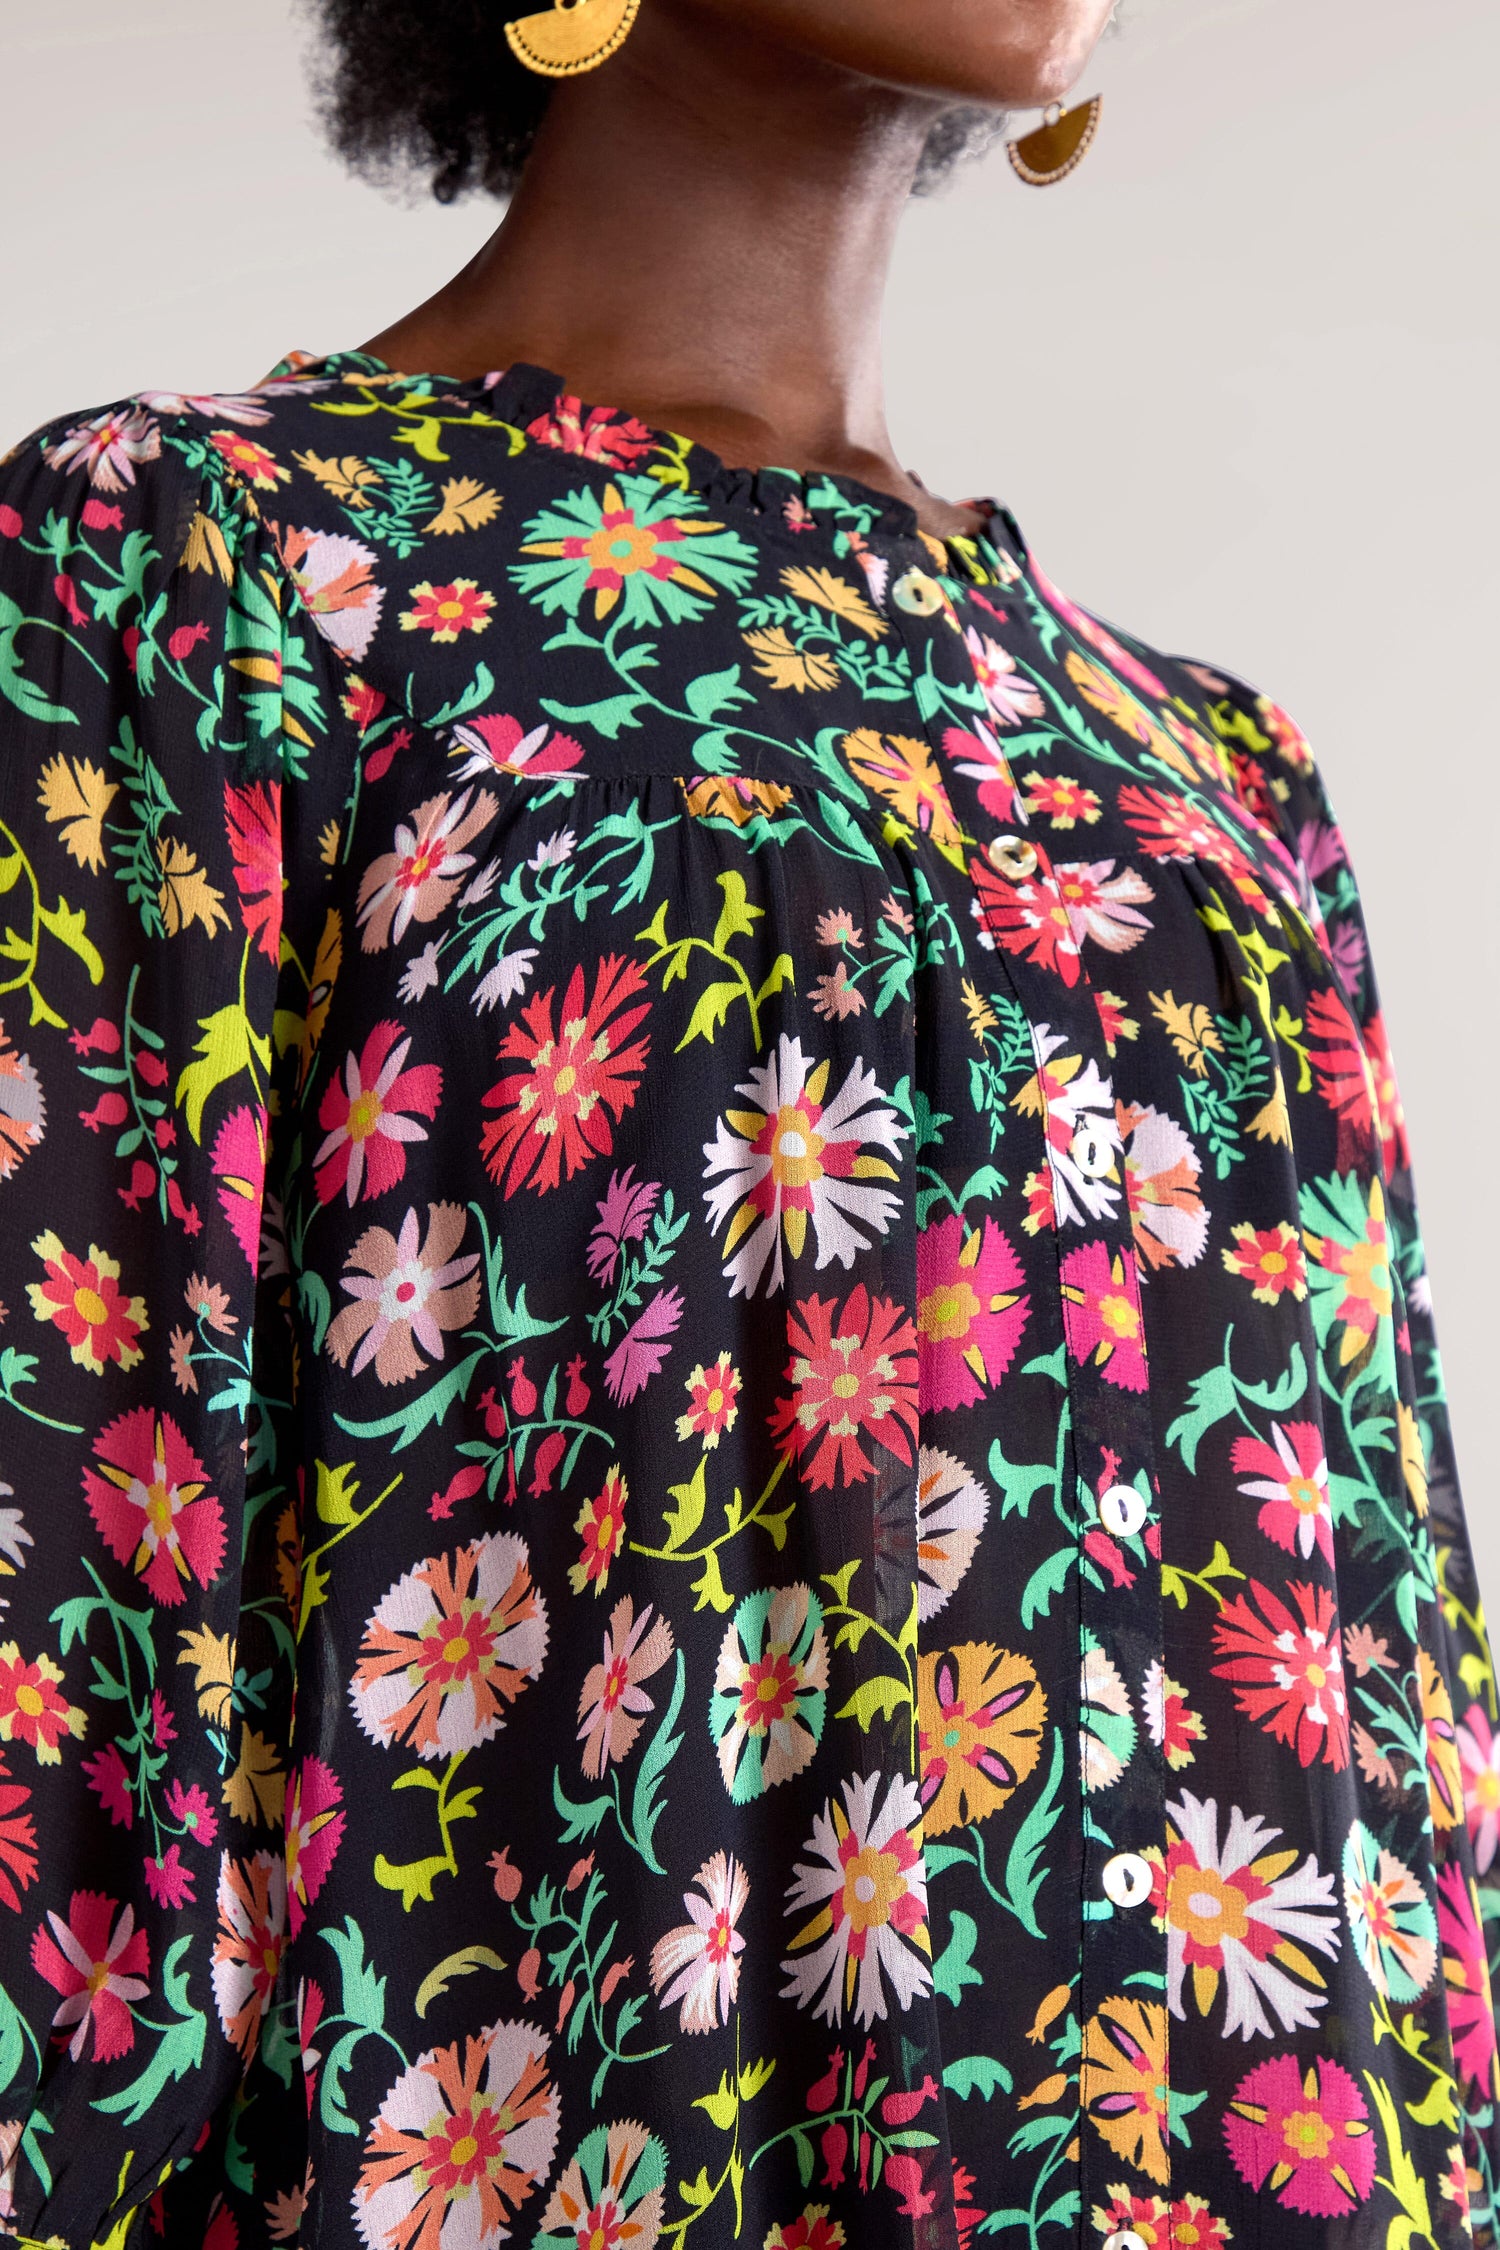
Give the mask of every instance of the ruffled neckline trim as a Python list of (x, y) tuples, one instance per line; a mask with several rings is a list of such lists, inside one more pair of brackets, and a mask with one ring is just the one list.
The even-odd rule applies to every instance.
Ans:
[[(264, 378), (259, 388), (348, 383), (403, 388), (467, 400), (502, 424), (527, 430), (534, 424), (562, 419), (582, 431), (623, 428), (643, 450), (666, 455), (678, 465), (681, 483), (715, 509), (774, 516), (806, 528), (821, 527), (909, 545), (955, 579), (992, 583), (1002, 550), (1024, 561), (1025, 546), (1013, 517), (998, 497), (980, 495), (960, 503), (979, 511), (982, 529), (941, 539), (921, 529), (912, 504), (859, 479), (833, 472), (800, 470), (772, 465), (754, 469), (729, 464), (710, 447), (682, 434), (651, 426), (625, 410), (580, 399), (558, 373), (524, 360), (471, 379), (398, 370), (375, 354), (354, 349), (318, 354), (293, 350)], [(621, 466), (605, 453), (588, 453), (580, 443), (572, 457), (606, 468)]]

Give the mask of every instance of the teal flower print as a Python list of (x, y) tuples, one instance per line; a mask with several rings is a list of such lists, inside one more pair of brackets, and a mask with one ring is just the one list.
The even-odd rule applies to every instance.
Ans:
[(1437, 1962), (1437, 1922), (1434, 1908), (1422, 1884), (1404, 1862), (1383, 1846), (1362, 1822), (1352, 1824), (1342, 1857), (1343, 1893), (1354, 1951), (1378, 1993), (1400, 2005), (1415, 2001), (1432, 1981)]
[(649, 479), (623, 475), (602, 490), (586, 488), (565, 495), (530, 521), (521, 553), (545, 559), (512, 566), (511, 575), (522, 592), (549, 614), (561, 609), (576, 618), (588, 593), (593, 595), (592, 616), (601, 622), (619, 607), (620, 621), (632, 625), (691, 622), (705, 614), (717, 592), (743, 593), (753, 580), (755, 552), (734, 530), (692, 514), (702, 503), (682, 494), (665, 491)]
[(810, 1761), (823, 1735), (828, 1674), (828, 1654), (821, 1603), (805, 1584), (753, 1594), (741, 1602), (721, 1644), (710, 1712), (710, 1724), (725, 1785), (734, 1803), (746, 1804), (801, 1771)]

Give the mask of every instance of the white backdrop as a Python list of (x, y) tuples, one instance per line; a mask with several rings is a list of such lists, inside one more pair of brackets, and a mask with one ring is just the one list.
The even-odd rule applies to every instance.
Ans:
[[(1123, 36), (1106, 44), (1087, 84), (1107, 93), (1101, 135), (1078, 174), (1051, 191), (1023, 189), (998, 157), (910, 216), (888, 315), (893, 424), (905, 458), (949, 495), (992, 489), (1010, 500), (1051, 574), (1080, 599), (1165, 646), (1239, 669), (1291, 708), (1316, 745), (1362, 875), (1412, 1130), (1455, 1420), (1483, 1578), (1500, 1590), (1500, 1500), (1485, 1433), (1498, 1322), (1500, 1083), (1495, 1038), (1497, 840), (1500, 836), (1500, 475), (1492, 408), (1499, 391), (1500, 15), (1491, 0), (1138, 0)], [(0, 447), (46, 417), (139, 387), (234, 388), (289, 349), (353, 345), (414, 303), (470, 254), (496, 215), (488, 205), (396, 207), (336, 171), (311, 127), (289, 0), (68, 0), (0, 0)]]

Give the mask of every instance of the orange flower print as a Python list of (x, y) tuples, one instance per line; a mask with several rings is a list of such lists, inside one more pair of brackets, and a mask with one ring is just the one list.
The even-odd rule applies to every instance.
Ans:
[(550, 2172), (559, 2126), (559, 2100), (547, 2073), (548, 2036), (525, 2022), (501, 2021), (457, 2044), (430, 2049), (409, 2066), (381, 2102), (368, 2136), (353, 2202), (355, 2220), (366, 2250), (488, 2250), (494, 2250), (511, 2235), (516, 2213)]
[(1158, 2004), (1119, 1996), (1106, 1999), (1084, 2027), (1080, 2075), (1080, 2102), (1095, 2127), (1115, 2154), (1163, 2185), (1171, 2177), (1166, 2145), (1168, 2114), (1166, 2010)]
[(413, 920), (424, 923), (436, 919), (450, 905), (475, 862), (469, 848), (498, 811), (498, 800), (489, 790), (465, 790), (455, 796), (446, 792), (424, 801), (396, 828), (393, 850), (374, 859), (359, 886), (358, 919), (363, 931), (362, 950), (373, 953), (401, 940)]
[(217, 1898), (219, 1927), (212, 1958), (212, 1982), (221, 2028), (226, 2038), (248, 2059), (255, 2051), (277, 1979), (286, 1934), (287, 1906), (284, 1860), (264, 1850), (247, 1861), (235, 1861), (226, 1849), (222, 1854)]
[(429, 1558), (395, 1582), (369, 1618), (349, 1691), (356, 1718), (370, 1739), (388, 1746), (405, 1741), (426, 1761), (453, 1757), (490, 1739), (504, 1726), (506, 1708), (540, 1675), (548, 1643), (548, 1610), (532, 1582), (527, 1545), (515, 1534), (488, 1534), (451, 1554)]
[(919, 1662), (919, 1733), (924, 1832), (929, 1837), (983, 1820), (1004, 1806), (1037, 1766), (1048, 1703), (1029, 1660), (987, 1643), (971, 1642), (949, 1651), (921, 1655)]

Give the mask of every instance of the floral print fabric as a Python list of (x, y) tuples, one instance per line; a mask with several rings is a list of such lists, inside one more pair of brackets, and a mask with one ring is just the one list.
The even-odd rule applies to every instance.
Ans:
[(0, 472), (0, 1433), (0, 2150), (6, 2242), (531, 2250), (954, 2250), (971, 2245), (1442, 2245), (1493, 2240), (1500, 1719), (1450, 1450), (1405, 1135), (1353, 880), (1308, 747), (1284, 712), (1233, 677), (1143, 649), (1059, 594), (1002, 507), (946, 546), (851, 480), (738, 470), (523, 367), (462, 384), (347, 355), (293, 360), (242, 396), (147, 395), (40, 432)]

